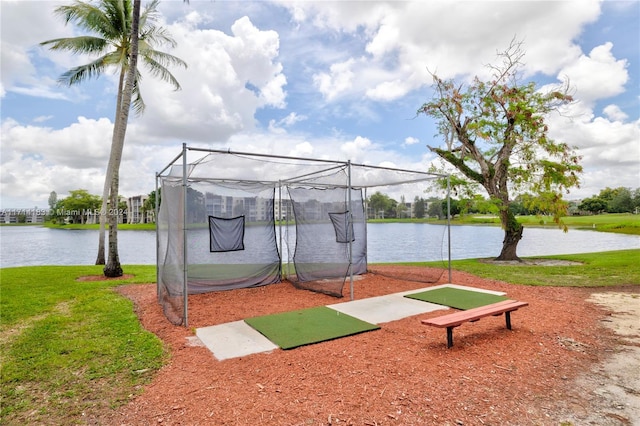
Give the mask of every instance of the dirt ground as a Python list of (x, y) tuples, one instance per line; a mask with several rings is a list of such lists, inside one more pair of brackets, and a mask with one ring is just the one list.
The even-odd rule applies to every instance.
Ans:
[[(195, 337), (195, 328), (244, 319), (248, 317), (348, 301), (348, 284), (341, 299), (297, 289), (287, 282), (257, 288), (196, 295), (189, 297), (189, 328), (171, 325), (163, 316), (153, 284), (124, 286), (118, 289), (133, 301), (143, 326), (160, 337), (168, 347), (172, 358), (150, 385), (124, 407), (107, 413), (86, 413), (87, 423), (125, 425), (542, 425), (638, 425), (640, 417), (640, 286), (626, 286), (613, 289), (566, 288), (517, 286), (454, 271), (452, 283), (505, 292), (510, 298), (529, 302), (529, 306), (512, 313), (513, 331), (506, 330), (503, 317), (489, 317), (454, 329), (454, 347), (446, 349), (446, 330), (422, 325), (420, 319), (444, 314), (440, 311), (382, 324), (379, 330), (289, 350), (278, 350), (219, 362)], [(448, 282), (447, 273), (437, 269), (384, 268), (388, 274), (407, 272), (429, 279), (431, 284), (399, 279), (370, 273), (354, 283), (355, 300)]]

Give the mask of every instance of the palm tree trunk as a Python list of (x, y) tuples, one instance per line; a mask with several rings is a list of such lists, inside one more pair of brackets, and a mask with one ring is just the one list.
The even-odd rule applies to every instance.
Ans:
[[(98, 251), (98, 253), (95, 265), (105, 265), (105, 235), (107, 216), (107, 209), (112, 183), (113, 173), (112, 156), (110, 155), (105, 175), (105, 182), (103, 187), (102, 202), (100, 213), (100, 220)], [(112, 148), (116, 142), (116, 130), (119, 128), (120, 124), (119, 120), (121, 119), (120, 111), (122, 107), (122, 101), (126, 71), (123, 67), (120, 73), (116, 109), (116, 113), (114, 119), (114, 127), (112, 139)]]
[(138, 58), (138, 40), (141, 0), (134, 0), (134, 5), (132, 15), (131, 38), (131, 47), (130, 56), (122, 99), (121, 108), (117, 111), (118, 117), (114, 126), (114, 134), (109, 162), (107, 175), (111, 176), (110, 194), (109, 241), (108, 261), (103, 270), (106, 277), (116, 277), (124, 275), (120, 264), (118, 252), (117, 239), (119, 172), (131, 103)]

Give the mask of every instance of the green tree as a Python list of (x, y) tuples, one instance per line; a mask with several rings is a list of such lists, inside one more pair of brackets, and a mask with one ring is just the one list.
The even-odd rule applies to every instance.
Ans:
[[(148, 198), (144, 202), (141, 210), (142, 210), (144, 217), (144, 223), (147, 223), (148, 212), (155, 212), (156, 198), (156, 191), (154, 190), (148, 194)], [(158, 201), (160, 201), (161, 194), (161, 190), (158, 188)]]
[(447, 210), (447, 204), (445, 199), (443, 203), (443, 201), (435, 198), (431, 198), (428, 203), (427, 211), (428, 217), (436, 217), (441, 220), (445, 218), (445, 213)]
[(101, 199), (99, 196), (90, 194), (87, 190), (83, 189), (71, 190), (69, 196), (58, 201), (56, 208), (59, 216), (66, 219), (70, 219), (72, 223), (79, 223), (84, 224), (89, 213), (92, 213), (98, 210), (101, 204)]
[(607, 208), (608, 204), (606, 200), (596, 196), (597, 197), (592, 197), (586, 198), (582, 200), (578, 207), (579, 210), (589, 212), (594, 214), (598, 214), (604, 212)]
[(533, 83), (523, 84), (519, 83), (519, 71), (524, 54), (520, 43), (512, 42), (508, 49), (498, 56), (503, 60), (500, 65), (490, 67), (494, 77), (488, 81), (483, 81), (476, 77), (470, 85), (457, 84), (452, 80), (443, 80), (433, 74), (435, 96), (417, 110), (417, 114), (423, 114), (436, 120), (440, 134), (444, 137), (444, 145), (428, 148), (446, 162), (455, 167), (461, 179), (455, 181), (457, 185), (482, 187), (496, 206), (505, 234), (499, 260), (518, 260), (517, 246), (522, 237), (524, 227), (517, 220), (511, 208), (512, 193), (528, 193), (535, 194), (528, 199), (532, 207), (538, 207), (553, 214), (554, 219), (559, 225), (568, 205), (562, 201), (563, 192), (577, 185), (582, 168), (579, 163), (580, 159), (568, 145), (556, 142), (549, 138), (545, 115), (572, 101), (567, 85), (552, 91), (539, 91)]
[(57, 193), (54, 191), (52, 191), (49, 196), (48, 201), (49, 211), (48, 218), (52, 218), (55, 217), (55, 209), (58, 201), (57, 197)]
[(636, 188), (633, 192), (632, 194), (633, 212), (637, 215), (640, 210), (640, 188)]
[(398, 218), (405, 218), (410, 216), (411, 214), (408, 207), (407, 206), (404, 195), (402, 195), (399, 203), (397, 203), (395, 210), (397, 219)]
[(416, 218), (424, 218), (425, 216), (425, 201), (422, 197), (415, 196), (414, 201), (414, 213)]
[(395, 217), (396, 213), (397, 202), (385, 194), (378, 191), (369, 197), (368, 203), (368, 207), (373, 213), (373, 218), (384, 218)]
[[(59, 80), (62, 84), (72, 85), (100, 75), (110, 68), (118, 68), (119, 78), (111, 151), (107, 168), (103, 193), (103, 204), (101, 208), (99, 246), (96, 264), (104, 264), (104, 239), (107, 199), (112, 206), (118, 205), (119, 171), (131, 103), (137, 113), (142, 113), (145, 107), (140, 90), (140, 77), (137, 67), (138, 55), (152, 74), (173, 85), (176, 90), (181, 87), (167, 68), (172, 65), (187, 66), (181, 59), (155, 49), (159, 45), (175, 46), (175, 42), (163, 28), (156, 26), (158, 0), (153, 0), (141, 14), (140, 0), (135, 0), (132, 7), (131, 0), (101, 0), (95, 4), (76, 1), (71, 5), (59, 7), (54, 11), (68, 23), (73, 22), (89, 34), (82, 36), (49, 40), (40, 44), (49, 46), (53, 50), (65, 50), (80, 54), (99, 55), (92, 62), (72, 69), (63, 74)], [(117, 223), (118, 219), (117, 215), (109, 215), (109, 261), (105, 268), (105, 276), (122, 276), (117, 247)]]
[(634, 207), (631, 190), (627, 188), (621, 187), (617, 189), (615, 194), (608, 204), (608, 212), (613, 213), (629, 213), (634, 211)]
[(449, 209), (449, 213), (452, 218), (458, 215), (461, 215), (465, 210), (465, 201), (461, 200), (450, 198), (448, 203), (446, 199), (441, 201), (441, 210), (445, 212), (447, 211), (447, 206)]

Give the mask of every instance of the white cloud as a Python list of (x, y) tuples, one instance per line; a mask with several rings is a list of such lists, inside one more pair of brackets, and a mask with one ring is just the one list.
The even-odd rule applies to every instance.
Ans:
[(77, 122), (68, 127), (58, 130), (43, 127), (23, 126), (12, 120), (5, 120), (2, 124), (2, 178), (0, 186), (3, 197), (32, 204), (32, 200), (46, 200), (50, 192), (54, 190), (60, 193), (66, 193), (70, 190), (81, 188), (93, 191), (92, 193), (102, 193), (100, 189), (104, 182), (104, 172), (111, 140), (112, 125), (107, 119), (91, 120), (79, 117)]
[(326, 72), (315, 74), (313, 77), (314, 82), (319, 92), (323, 94), (326, 99), (330, 101), (336, 99), (344, 92), (348, 92), (352, 87), (355, 75), (352, 69), (355, 64), (355, 59), (349, 59), (349, 60), (339, 63), (332, 64), (328, 73)]
[(606, 106), (603, 110), (603, 112), (610, 120), (615, 121), (624, 121), (628, 119), (628, 115), (623, 111), (616, 105), (612, 104)]
[(589, 55), (582, 55), (562, 68), (559, 73), (559, 78), (568, 77), (571, 85), (576, 91), (576, 97), (589, 106), (596, 100), (614, 96), (623, 92), (625, 84), (628, 80), (627, 63), (626, 59), (617, 60), (611, 52), (613, 44), (609, 42), (592, 49)]
[(152, 137), (194, 141), (223, 142), (236, 132), (251, 131), (255, 126), (255, 113), (259, 108), (270, 107), (281, 108), (285, 106), (286, 93), (284, 89), (287, 82), (286, 77), (282, 72), (282, 65), (277, 61), (279, 45), (278, 34), (274, 31), (263, 31), (254, 26), (248, 17), (239, 18), (232, 26), (232, 36), (218, 30), (193, 28), (193, 22), (197, 22), (196, 12), (191, 12), (188, 21), (182, 21), (166, 26), (179, 45), (170, 53), (188, 62), (188, 69), (171, 69), (182, 86), (182, 90), (173, 92), (167, 84), (151, 77), (146, 77), (143, 84), (143, 91), (148, 108), (139, 122), (145, 132)]
[(403, 144), (408, 146), (410, 145), (414, 145), (420, 142), (420, 140), (414, 137), (409, 136), (411, 137), (406, 137)]
[(269, 129), (271, 132), (275, 132), (282, 133), (287, 131), (283, 128), (293, 127), (296, 123), (304, 121), (309, 118), (303, 115), (299, 115), (294, 112), (291, 112), (285, 117), (280, 120), (273, 120), (273, 119), (269, 121)]
[[(169, 85), (145, 74), (141, 89), (148, 107), (143, 117), (131, 116), (121, 171), (122, 195), (146, 194), (154, 188), (154, 174), (176, 155), (181, 142), (203, 147), (353, 161), (375, 165), (392, 164), (400, 168), (427, 170), (434, 156), (425, 149), (417, 154), (419, 138), (410, 137), (391, 145), (413, 131), (394, 123), (388, 112), (407, 108), (431, 83), (430, 70), (445, 78), (462, 78), (487, 72), (483, 64), (495, 62), (496, 51), (505, 49), (513, 37), (524, 40), (526, 75), (567, 76), (576, 89), (577, 103), (567, 110), (568, 117), (550, 117), (552, 138), (578, 146), (585, 168), (584, 195), (592, 195), (610, 180), (636, 188), (640, 163), (638, 117), (618, 98), (602, 101), (631, 89), (626, 87), (634, 58), (615, 58), (617, 39), (583, 52), (579, 45), (586, 27), (599, 17), (601, 2), (580, 0), (575, 2), (456, 1), (410, 2), (281, 2), (283, 9), (268, 3), (222, 2), (164, 3), (161, 8), (180, 18), (163, 24), (179, 44), (171, 53), (189, 62), (188, 70), (171, 69), (184, 89), (174, 93)], [(20, 123), (3, 103), (2, 142), (2, 203), (25, 199), (46, 202), (49, 192), (84, 188), (95, 194), (101, 193), (112, 130), (112, 110), (95, 109), (69, 123), (57, 122), (58, 111), (39, 110)], [(114, 75), (105, 75), (99, 88), (112, 93), (95, 93), (95, 87), (59, 88), (54, 81), (62, 71), (85, 60), (71, 55), (55, 53), (36, 46), (42, 40), (74, 34), (72, 29), (53, 17), (54, 2), (4, 1), (2, 5), (1, 95), (30, 96), (34, 103), (40, 98), (92, 99), (92, 107), (115, 97)], [(331, 121), (335, 118), (359, 124), (385, 122), (385, 136), (363, 127), (352, 127)], [(289, 27), (283, 7), (290, 11), (295, 25)], [(279, 16), (252, 14), (256, 7)], [(298, 104), (291, 103), (295, 92)], [(409, 106), (407, 116), (416, 110)]]
[(54, 117), (51, 115), (47, 115), (45, 116), (39, 116), (33, 119), (33, 122), (40, 123), (48, 121), (52, 119)]
[(282, 3), (293, 11), (295, 19), (302, 24), (308, 21), (313, 25), (340, 33), (352, 33), (366, 41), (365, 51), (361, 55), (344, 58), (326, 65), (326, 69), (316, 74), (313, 80), (328, 101), (340, 99), (339, 95), (363, 93), (372, 100), (395, 100), (412, 90), (431, 84), (431, 71), (444, 78), (468, 75), (489, 76), (489, 70), (483, 65), (495, 62), (497, 51), (504, 51), (514, 37), (525, 42), (524, 47), (527, 53), (525, 71), (529, 76), (538, 72), (553, 73), (581, 54), (580, 47), (573, 41), (587, 24), (593, 22), (601, 12), (599, 1), (545, 2), (543, 7), (537, 2), (442, 2), (414, 2), (310, 2)]

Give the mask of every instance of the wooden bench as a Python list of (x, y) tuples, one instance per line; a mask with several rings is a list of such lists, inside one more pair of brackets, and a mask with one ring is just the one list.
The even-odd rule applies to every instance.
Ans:
[(498, 316), (504, 313), (505, 315), (507, 329), (511, 330), (511, 322), (510, 313), (522, 307), (528, 306), (528, 302), (523, 302), (512, 300), (506, 300), (500, 302), (472, 309), (457, 312), (429, 319), (421, 320), (422, 324), (443, 328), (447, 327), (447, 348), (453, 347), (453, 328), (461, 325), (466, 322), (474, 322), (484, 317), (491, 316)]

